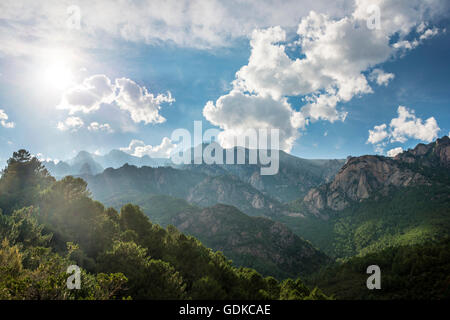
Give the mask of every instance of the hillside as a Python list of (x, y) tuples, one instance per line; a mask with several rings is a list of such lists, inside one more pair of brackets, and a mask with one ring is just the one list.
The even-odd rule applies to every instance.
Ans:
[(296, 235), (283, 224), (262, 217), (249, 217), (233, 207), (222, 205), (217, 205), (192, 214), (188, 212), (181, 212), (171, 220), (181, 231), (195, 236), (208, 246), (216, 250), (222, 251), (225, 255), (233, 260), (236, 265), (250, 267), (265, 275), (271, 275), (281, 278), (303, 276), (311, 273), (327, 263), (329, 259), (310, 244)]
[[(234, 262), (234, 265), (254, 268), (264, 275), (271, 275), (280, 278), (292, 277), (310, 274), (330, 261), (324, 254), (317, 250), (309, 243), (296, 235), (284, 225), (262, 217), (249, 217), (234, 207), (226, 205), (218, 205), (202, 209), (183, 200), (168, 196), (152, 195), (145, 198), (136, 199), (132, 201), (141, 207), (150, 220), (163, 226), (173, 225), (182, 232), (196, 237), (206, 245), (215, 250), (221, 251)], [(114, 206), (120, 208), (124, 201), (117, 201)]]
[(299, 215), (280, 216), (279, 220), (285, 223), (295, 232), (332, 256), (338, 258), (362, 255), (389, 247), (417, 244), (432, 240), (438, 240), (446, 237), (450, 228), (450, 191), (448, 163), (448, 156), (450, 141), (447, 136), (427, 145), (419, 145), (413, 149), (405, 152), (393, 159), (375, 156), (366, 156), (350, 159), (331, 182), (311, 190), (304, 199), (291, 203), (291, 209)]
[[(363, 257), (355, 257), (343, 262), (326, 267), (307, 279), (307, 283), (321, 286), (325, 293), (338, 299), (353, 300), (372, 300), (376, 299), (387, 300), (403, 299), (410, 300), (419, 300), (450, 299), (450, 239), (447, 238), (439, 242), (432, 243), (428, 242), (420, 245), (404, 246), (387, 248), (377, 252), (369, 254)], [(381, 284), (381, 290), (367, 290), (366, 282), (367, 278), (366, 269), (370, 265), (378, 265), (382, 273)]]
[(163, 167), (158, 168), (144, 167), (139, 168), (135, 166), (125, 165), (118, 169), (109, 168), (102, 173), (94, 176), (90, 175), (82, 176), (88, 183), (89, 189), (92, 193), (94, 198), (109, 205), (115, 203), (117, 196), (125, 203), (152, 195), (167, 195), (183, 199), (200, 206), (209, 206), (220, 203), (236, 206), (240, 210), (249, 215), (270, 216), (281, 214), (284, 207), (277, 201), (265, 195), (250, 185), (233, 176), (209, 176), (200, 172)]

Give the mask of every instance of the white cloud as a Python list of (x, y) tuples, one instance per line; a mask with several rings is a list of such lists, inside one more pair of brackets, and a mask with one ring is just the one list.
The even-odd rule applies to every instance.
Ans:
[(204, 117), (213, 124), (225, 130), (219, 134), (219, 140), (224, 148), (234, 146), (234, 137), (241, 135), (248, 129), (267, 129), (276, 128), (280, 129), (280, 149), (288, 151), (291, 149), (295, 140), (299, 135), (298, 128), (304, 127), (305, 123), (304, 119), (300, 113), (294, 111), (286, 99), (276, 100), (269, 96), (254, 95), (250, 95), (234, 90), (228, 94), (219, 98), (215, 104), (211, 101), (207, 103), (203, 110)]
[[(312, 11), (302, 19), (297, 27), (298, 40), (289, 40), (285, 30), (280, 26), (254, 30), (250, 39), (251, 53), (248, 63), (237, 72), (231, 91), (217, 100), (215, 104), (209, 101), (204, 108), (204, 115), (207, 120), (225, 130), (224, 135), (240, 132), (249, 126), (262, 125), (266, 127), (277, 127), (281, 121), (289, 125), (278, 127), (284, 131), (281, 138), (282, 148), (287, 151), (291, 149), (295, 140), (299, 135), (296, 129), (303, 128), (310, 122), (324, 120), (332, 122), (345, 120), (347, 112), (338, 109), (339, 104), (347, 102), (354, 97), (373, 92), (365, 75), (368, 70), (373, 69), (368, 78), (385, 87), (394, 77), (392, 73), (387, 73), (376, 67), (394, 56), (402, 46), (418, 46), (420, 41), (437, 33), (436, 31), (428, 32), (426, 26), (417, 27), (447, 7), (443, 1), (431, 1), (424, 4), (420, 1), (356, 0), (353, 13), (338, 18)], [(380, 9), (382, 24), (380, 28), (367, 28), (367, 21), (373, 13), (367, 8), (376, 4)], [(303, 97), (305, 103), (299, 112), (295, 111), (285, 98), (293, 96)], [(420, 39), (409, 43), (405, 38), (414, 30), (419, 30)], [(388, 134), (374, 130), (371, 141), (382, 139)], [(299, 58), (292, 59), (286, 52), (286, 48), (299, 51)], [(391, 41), (394, 34), (398, 39), (397, 45), (392, 45)], [(238, 118), (230, 115), (239, 110)]]
[(114, 87), (111, 83), (111, 81), (106, 75), (95, 75), (85, 79), (82, 84), (70, 88), (63, 93), (62, 99), (61, 103), (56, 107), (59, 109), (68, 109), (70, 114), (73, 114), (79, 112), (89, 113), (98, 110), (102, 103), (111, 103), (114, 99)]
[(413, 110), (409, 110), (403, 106), (398, 106), (398, 117), (391, 120), (390, 126), (392, 131), (391, 134), (391, 141), (396, 142), (405, 142), (408, 138), (412, 138), (425, 141), (430, 142), (437, 138), (438, 133), (440, 129), (434, 117), (427, 118), (424, 123), (422, 119), (416, 117)]
[(116, 79), (116, 87), (118, 91), (115, 101), (119, 107), (121, 109), (129, 112), (132, 119), (135, 123), (144, 122), (145, 124), (154, 123), (161, 123), (167, 120), (159, 114), (160, 106), (163, 103), (171, 103), (175, 101), (170, 92), (166, 95), (160, 94), (156, 96), (151, 93), (144, 87), (140, 86), (130, 79), (125, 78)]
[(369, 10), (371, 6), (375, 6), (380, 9), (381, 27), (384, 33), (393, 34), (398, 32), (400, 37), (407, 35), (411, 30), (417, 26), (416, 31), (420, 33), (425, 30), (426, 23), (424, 21), (445, 16), (448, 12), (449, 6), (448, 1), (444, 0), (429, 0), (425, 1), (421, 0), (355, 0), (356, 9), (352, 15), (358, 19), (365, 20), (373, 15), (373, 10)]
[(369, 135), (368, 142), (374, 144), (376, 144), (382, 141), (388, 137), (389, 135), (387, 131), (386, 130), (387, 127), (386, 124), (381, 124), (383, 125), (375, 126), (373, 130), (369, 130)]
[(397, 49), (399, 49), (410, 50), (415, 48), (420, 44), (418, 40), (414, 40), (410, 41), (406, 40), (403, 40), (393, 44), (393, 47)]
[(151, 93), (144, 87), (139, 85), (132, 80), (125, 78), (116, 79), (114, 83), (105, 75), (95, 75), (85, 79), (81, 85), (77, 85), (64, 91), (61, 102), (57, 107), (59, 109), (65, 109), (69, 110), (69, 114), (74, 114), (79, 112), (90, 113), (98, 110), (102, 104), (110, 105), (113, 104), (117, 105), (120, 109), (128, 112), (134, 123), (144, 122), (145, 124), (154, 123), (163, 123), (166, 119), (159, 114), (162, 103), (171, 103), (175, 101), (170, 92), (166, 94), (161, 94), (155, 95)]
[(52, 162), (56, 164), (57, 164), (61, 161), (58, 159), (53, 159), (49, 157), (45, 157), (42, 153), (38, 153), (36, 156), (37, 159), (42, 162), (44, 161), (48, 162)]
[(410, 40), (401, 40), (393, 44), (394, 49), (405, 50), (411, 50), (417, 47), (424, 41), (431, 38), (436, 36), (437, 35), (441, 32), (445, 32), (445, 29), (443, 30), (440, 29), (435, 27), (428, 29), (425, 30), (425, 25), (423, 21), (416, 29), (417, 33), (419, 34), (418, 38)]
[(147, 0), (135, 1), (79, 0), (74, 3), (81, 9), (81, 31), (71, 32), (67, 28), (67, 8), (74, 2), (55, 0), (47, 0), (42, 2), (19, 0), (1, 0), (0, 5), (0, 20), (5, 21), (0, 26), (0, 52), (11, 54), (32, 54), (44, 44), (75, 45), (92, 48), (98, 46), (104, 47), (111, 44), (111, 39), (124, 39), (128, 41), (152, 44), (168, 42), (181, 46), (201, 48), (211, 48), (229, 45), (236, 38), (249, 35), (253, 29), (279, 25), (285, 29), (292, 29), (296, 27), (300, 18), (312, 11), (325, 13), (330, 16), (339, 18), (350, 15), (355, 7), (360, 8), (354, 15), (362, 20), (367, 16), (366, 8), (370, 4), (377, 4), (381, 7), (383, 28), (407, 30), (419, 19), (443, 16), (448, 12), (448, 0), (397, 0), (361, 1), (343, 0), (331, 2), (327, 0), (291, 0), (279, 1), (263, 0), (229, 1), (209, 0)]
[(34, 52), (30, 48), (37, 49), (44, 43), (74, 44), (91, 47), (108, 45), (111, 39), (123, 39), (128, 41), (152, 44), (158, 44), (162, 42), (170, 42), (180, 46), (208, 48), (227, 46), (236, 38), (246, 36), (255, 28), (260, 28), (276, 25), (287, 27), (295, 27), (299, 18), (312, 10), (329, 13), (334, 16), (341, 15), (351, 7), (352, 0), (341, 0), (339, 4), (333, 5), (327, 0), (306, 1), (288, 0), (281, 2), (254, 0), (241, 1), (197, 0), (145, 0), (139, 1), (79, 0), (74, 3), (81, 9), (81, 32), (71, 32), (67, 28), (67, 9), (74, 2), (57, 0), (47, 0), (41, 3), (22, 0), (1, 0), (0, 5), (0, 20), (6, 22), (0, 26), (0, 52), (11, 54), (29, 54)]
[(395, 78), (395, 75), (392, 73), (387, 73), (380, 69), (376, 68), (377, 69), (373, 69), (369, 76), (369, 78), (371, 81), (375, 81), (377, 84), (381, 86), (382, 85), (387, 86), (390, 81)]
[(151, 145), (146, 145), (143, 141), (134, 139), (130, 142), (129, 146), (125, 148), (119, 148), (123, 151), (135, 156), (140, 157), (147, 155), (153, 158), (169, 158), (173, 149), (177, 146), (168, 138), (164, 137), (160, 145), (153, 146)]
[(399, 154), (403, 152), (403, 148), (401, 147), (398, 147), (391, 149), (387, 152), (387, 156), (390, 157), (394, 157)]
[(98, 131), (103, 131), (108, 133), (112, 133), (113, 131), (111, 127), (108, 123), (101, 124), (97, 122), (91, 122), (89, 126), (88, 125), (88, 130), (91, 131), (97, 132)]
[(0, 125), (5, 128), (13, 128), (15, 127), (15, 123), (13, 122), (9, 122), (7, 121), (9, 118), (5, 111), (2, 109), (0, 109)]
[(374, 151), (379, 154), (384, 154), (384, 148), (386, 145), (386, 143), (383, 143), (375, 145)]
[(84, 126), (84, 123), (82, 119), (78, 117), (69, 117), (64, 121), (62, 122), (58, 122), (57, 127), (58, 130), (62, 131), (66, 131), (71, 130), (69, 131), (74, 132)]
[(435, 27), (431, 29), (427, 29), (423, 34), (422, 33), (419, 39), (421, 40), (425, 40), (431, 38), (435, 36), (439, 33), (439, 29)]
[(410, 138), (416, 139), (428, 142), (430, 142), (437, 138), (440, 129), (434, 117), (430, 117), (424, 121), (420, 118), (417, 118), (413, 110), (409, 110), (403, 106), (399, 106), (397, 110), (398, 114), (398, 118), (393, 118), (390, 123), (388, 128), (386, 124), (375, 126), (373, 130), (369, 130), (369, 134), (368, 143), (377, 144), (388, 138), (390, 142), (399, 142), (404, 143)]
[[(224, 130), (223, 136), (234, 135), (250, 127), (254, 128), (258, 126), (278, 128), (283, 131), (280, 138), (283, 151), (290, 151), (299, 134), (297, 129), (304, 128), (309, 122), (324, 120), (332, 122), (346, 120), (347, 112), (337, 107), (341, 104), (347, 102), (354, 97), (374, 92), (365, 75), (367, 71), (373, 69), (368, 78), (380, 85), (387, 85), (394, 77), (392, 73), (387, 73), (376, 67), (394, 56), (398, 50), (390, 41), (395, 34), (401, 42), (425, 17), (433, 5), (423, 6), (420, 1), (404, 2), (400, 3), (393, 1), (378, 1), (383, 16), (381, 29), (370, 28), (366, 27), (367, 8), (373, 2), (356, 0), (354, 14), (336, 19), (324, 14), (312, 12), (301, 20), (297, 28), (298, 40), (289, 40), (285, 30), (280, 26), (254, 30), (250, 39), (251, 52), (248, 63), (237, 72), (230, 92), (218, 98), (216, 102), (209, 101), (204, 108), (203, 114), (208, 121)], [(287, 97), (300, 97), (305, 103), (298, 112), (288, 103)], [(299, 58), (292, 59), (286, 52), (287, 47), (298, 51)], [(374, 132), (371, 140), (375, 141), (386, 137), (388, 133)]]

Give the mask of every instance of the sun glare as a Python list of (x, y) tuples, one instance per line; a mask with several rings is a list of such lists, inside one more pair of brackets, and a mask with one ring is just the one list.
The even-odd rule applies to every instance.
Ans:
[(45, 67), (43, 77), (44, 83), (47, 87), (59, 89), (63, 89), (67, 88), (71, 84), (73, 80), (73, 76), (69, 66), (61, 61), (56, 61)]
[(75, 80), (73, 72), (74, 65), (73, 54), (70, 50), (59, 48), (60, 49), (53, 48), (44, 50), (39, 59), (35, 63), (36, 80), (38, 81), (39, 86), (47, 91), (63, 90), (71, 86)]

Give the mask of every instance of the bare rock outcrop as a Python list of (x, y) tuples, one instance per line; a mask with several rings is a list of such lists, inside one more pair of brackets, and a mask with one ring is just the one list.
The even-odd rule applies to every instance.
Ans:
[(310, 190), (304, 198), (303, 203), (308, 210), (314, 214), (323, 218), (327, 216), (320, 211), (327, 209), (339, 211), (347, 207), (353, 202), (359, 202), (368, 198), (376, 192), (380, 192), (386, 194), (391, 187), (404, 187), (431, 184), (430, 177), (426, 176), (421, 168), (426, 167), (447, 170), (450, 166), (450, 138), (446, 136), (429, 144), (420, 144), (415, 147), (398, 155), (394, 159), (381, 156), (372, 156), (350, 157), (335, 177), (333, 181)]

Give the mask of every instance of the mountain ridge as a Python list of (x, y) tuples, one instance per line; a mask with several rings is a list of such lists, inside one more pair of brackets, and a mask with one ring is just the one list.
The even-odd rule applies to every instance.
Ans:
[[(415, 148), (407, 150), (393, 158), (368, 155), (349, 158), (331, 182), (310, 190), (303, 199), (304, 208), (315, 215), (320, 215), (321, 211), (327, 209), (338, 212), (348, 207), (353, 202), (359, 202), (376, 193), (387, 194), (390, 187), (403, 187), (423, 185), (431, 185), (432, 181), (444, 179), (449, 176), (448, 168), (450, 167), (450, 140), (448, 136), (444, 137), (428, 144), (418, 144)], [(434, 170), (439, 167), (443, 169), (439, 173), (435, 174)], [(323, 218), (328, 217), (324, 214)]]

